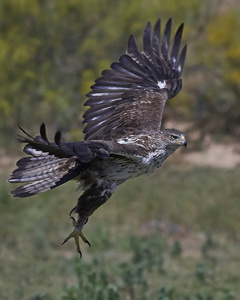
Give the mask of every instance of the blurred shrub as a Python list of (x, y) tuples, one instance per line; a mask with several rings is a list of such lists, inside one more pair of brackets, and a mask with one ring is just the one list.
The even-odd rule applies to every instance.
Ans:
[(44, 1), (36, 0), (30, 1), (2, 0), (0, 6), (0, 79), (1, 83), (0, 102), (0, 129), (4, 135), (7, 129), (16, 131), (16, 124), (20, 124), (24, 127), (38, 127), (43, 121), (54, 127), (64, 128), (68, 132), (72, 127), (74, 139), (80, 138), (81, 134), (80, 122), (83, 109), (84, 94), (88, 92), (95, 79), (99, 76), (102, 70), (109, 67), (112, 61), (116, 61), (121, 54), (125, 52), (128, 37), (132, 32), (141, 43), (143, 28), (148, 20), (154, 21), (161, 16), (163, 23), (171, 16), (174, 20), (174, 30), (181, 21), (185, 23), (184, 39), (188, 44), (188, 54), (184, 76), (183, 90), (178, 97), (178, 101), (171, 101), (173, 113), (201, 122), (209, 131), (209, 123), (211, 131), (222, 130), (234, 133), (240, 121), (240, 73), (239, 6), (237, 1), (222, 1), (220, 6), (219, 1), (196, 0), (192, 1), (174, 0), (170, 2), (155, 0), (146, 1), (142, 0), (127, 1), (97, 0), (73, 0), (69, 1), (61, 0)]

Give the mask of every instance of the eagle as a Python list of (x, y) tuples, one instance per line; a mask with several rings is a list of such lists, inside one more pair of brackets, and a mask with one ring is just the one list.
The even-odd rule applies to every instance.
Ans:
[[(88, 98), (84, 105), (89, 107), (83, 115), (83, 121), (86, 125), (83, 131), (84, 135), (84, 141), (74, 142), (61, 142), (61, 132), (56, 132), (53, 143), (48, 139), (44, 122), (40, 127), (40, 134), (33, 137), (20, 127), (24, 135), (19, 135), (18, 141), (25, 144), (23, 150), (28, 156), (17, 161), (16, 168), (10, 176), (9, 183), (24, 183), (10, 193), (15, 197), (23, 198), (47, 191), (63, 184), (70, 180), (76, 180), (83, 192), (79, 198), (76, 206), (71, 210), (70, 215), (74, 229), (62, 244), (66, 243), (70, 238), (74, 238), (78, 253), (82, 256), (79, 242), (80, 238), (90, 246), (89, 242), (83, 233), (83, 228), (94, 211), (110, 198), (118, 186), (127, 180), (144, 174), (148, 175), (155, 171), (171, 154), (181, 146), (188, 146), (185, 134), (175, 128), (165, 129), (161, 127), (164, 108), (167, 101), (177, 95), (182, 87), (181, 76), (183, 69), (187, 48), (186, 44), (180, 51), (183, 28), (183, 23), (177, 30), (170, 50), (170, 38), (172, 22), (169, 18), (160, 39), (161, 22), (159, 18), (152, 29), (150, 21), (146, 25), (143, 35), (143, 51), (139, 51), (134, 36), (130, 35), (126, 53), (121, 56), (118, 61), (111, 64), (110, 69), (104, 70), (101, 75), (91, 87), (91, 91), (85, 96)], [(77, 214), (77, 220), (72, 215), (73, 213)]]

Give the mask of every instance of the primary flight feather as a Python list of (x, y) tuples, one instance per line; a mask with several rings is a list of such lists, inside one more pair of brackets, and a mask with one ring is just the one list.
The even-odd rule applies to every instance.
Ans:
[(186, 147), (187, 143), (185, 135), (177, 129), (161, 129), (164, 108), (167, 101), (175, 96), (180, 92), (182, 85), (181, 76), (185, 60), (187, 47), (180, 48), (183, 29), (183, 23), (178, 29), (173, 40), (172, 48), (170, 48), (171, 19), (167, 22), (161, 40), (160, 36), (160, 19), (158, 19), (152, 31), (150, 21), (146, 25), (143, 36), (143, 52), (139, 51), (133, 34), (129, 39), (127, 52), (119, 58), (119, 62), (114, 62), (109, 70), (104, 70), (101, 77), (97, 79), (87, 95), (88, 99), (85, 105), (90, 107), (83, 116), (86, 125), (84, 131), (85, 137), (84, 141), (76, 142), (61, 142), (61, 135), (58, 131), (55, 136), (54, 142), (49, 142), (44, 123), (40, 128), (40, 135), (33, 137), (20, 128), (26, 136), (19, 136), (19, 142), (26, 144), (23, 151), (30, 156), (20, 159), (17, 163), (17, 169), (12, 172), (9, 183), (25, 183), (10, 193), (15, 197), (28, 197), (54, 188), (72, 179), (77, 180), (84, 192), (79, 198), (77, 204), (71, 211), (70, 215), (75, 213), (79, 216), (76, 221), (72, 216), (74, 231), (65, 239), (64, 243), (72, 237), (76, 240), (77, 251), (81, 254), (78, 237), (90, 245), (82, 231), (90, 216), (96, 209), (107, 201), (115, 191), (117, 187), (128, 179), (142, 175), (151, 173), (162, 164), (164, 160), (182, 145)]

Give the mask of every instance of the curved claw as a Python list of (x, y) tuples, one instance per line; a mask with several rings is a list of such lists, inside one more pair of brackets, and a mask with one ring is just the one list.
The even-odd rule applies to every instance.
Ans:
[(80, 249), (79, 239), (80, 233), (80, 231), (75, 229), (74, 230), (74, 231), (68, 235), (68, 236), (63, 242), (61, 245), (65, 244), (70, 238), (74, 238), (77, 250), (77, 251), (80, 255), (80, 259), (82, 257), (82, 253)]
[(75, 211), (76, 207), (77, 206), (73, 207), (74, 208), (70, 211), (69, 215), (71, 218), (71, 214)]
[(65, 244), (69, 239), (74, 238), (77, 250), (77, 251), (80, 255), (80, 259), (82, 257), (82, 253), (80, 247), (79, 241), (79, 237), (81, 237), (81, 239), (91, 247), (91, 245), (90, 243), (83, 234), (82, 231), (76, 228), (77, 223), (75, 219), (72, 216), (71, 219), (73, 222), (74, 229), (63, 242), (61, 245)]

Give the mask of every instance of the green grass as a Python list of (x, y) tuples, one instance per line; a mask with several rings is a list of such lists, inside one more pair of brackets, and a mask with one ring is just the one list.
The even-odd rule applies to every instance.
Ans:
[(80, 192), (76, 192), (76, 183), (69, 183), (55, 190), (34, 197), (23, 199), (12, 199), (8, 194), (13, 185), (5, 183), (6, 173), (0, 177), (4, 179), (0, 186), (0, 241), (1, 245), (0, 256), (0, 299), (11, 299), (102, 300), (122, 299), (185, 300), (227, 300), (236, 299), (240, 292), (239, 280), (240, 258), (239, 231), (240, 225), (240, 187), (239, 183), (240, 167), (233, 170), (222, 170), (207, 168), (195, 168), (186, 170), (172, 164), (170, 168), (165, 165), (160, 171), (148, 177), (143, 177), (127, 182), (118, 189), (114, 196), (91, 217), (84, 231), (93, 247), (82, 245), (83, 257), (81, 261), (76, 253), (73, 241), (61, 246), (60, 244), (73, 228), (67, 214), (75, 204)]

